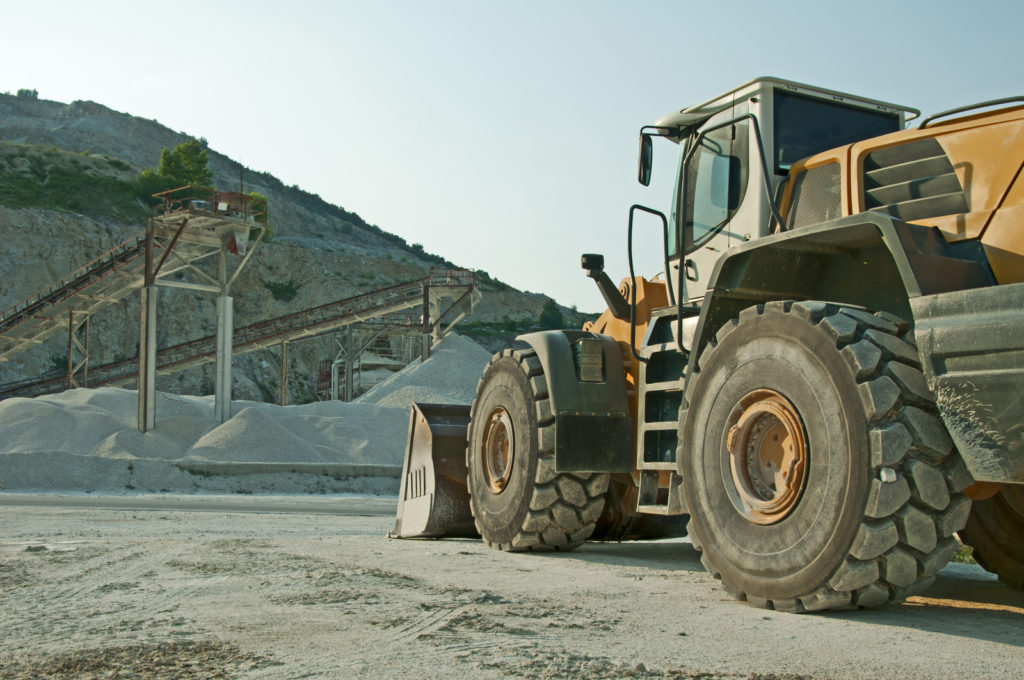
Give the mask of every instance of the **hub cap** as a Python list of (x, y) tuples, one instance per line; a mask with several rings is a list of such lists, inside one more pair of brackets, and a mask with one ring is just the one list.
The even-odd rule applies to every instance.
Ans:
[(487, 420), (482, 450), (484, 472), (489, 488), (495, 493), (501, 493), (506, 487), (510, 479), (514, 463), (515, 437), (511, 419), (507, 411), (501, 407), (497, 407), (492, 411)]
[(766, 525), (777, 523), (789, 515), (798, 503), (805, 483), (808, 459), (808, 447), (803, 425), (798, 412), (788, 399), (773, 390), (762, 389), (752, 391), (742, 398), (730, 414), (727, 441), (730, 471), (739, 502), (737, 508), (751, 521), (757, 524)]

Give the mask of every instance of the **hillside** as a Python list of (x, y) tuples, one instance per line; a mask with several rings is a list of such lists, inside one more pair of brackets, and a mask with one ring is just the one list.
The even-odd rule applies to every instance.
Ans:
[[(143, 228), (149, 210), (133, 181), (143, 169), (157, 167), (162, 148), (171, 148), (190, 138), (153, 121), (121, 113), (92, 102), (64, 103), (0, 94), (0, 308), (6, 308), (93, 259)], [(452, 263), (363, 220), (357, 215), (294, 186), (288, 187), (268, 173), (251, 170), (212, 149), (207, 150), (218, 187), (234, 190), (242, 177), (245, 191), (256, 191), (268, 197), (274, 234), (259, 250), (233, 288), (236, 327), (423, 276), (432, 266), (473, 268), (473, 262)], [(492, 349), (534, 325), (549, 297), (518, 291), (478, 273), (483, 298), (466, 329)], [(216, 320), (213, 296), (190, 291), (167, 289), (161, 294), (158, 345), (162, 347), (214, 333)], [(90, 361), (95, 364), (135, 357), (138, 338), (138, 300), (133, 295), (90, 319)], [(235, 358), (234, 394), (238, 399), (276, 400), (280, 370), (277, 350), (266, 350)], [(330, 336), (292, 344), (289, 349), (289, 393), (292, 404), (313, 400), (318, 362), (336, 355)], [(61, 367), (67, 352), (67, 336), (62, 334), (0, 366), (0, 383), (29, 378)], [(158, 390), (206, 395), (212, 391), (212, 365), (158, 378)], [(581, 319), (574, 311), (560, 308), (568, 325), (577, 326)]]

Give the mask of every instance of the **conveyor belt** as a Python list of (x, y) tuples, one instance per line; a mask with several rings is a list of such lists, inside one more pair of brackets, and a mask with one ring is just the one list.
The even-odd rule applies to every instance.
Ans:
[[(471, 270), (432, 270), (429, 276), (241, 327), (233, 331), (233, 356), (289, 341), (310, 337), (352, 324), (386, 323), (390, 325), (407, 326), (412, 330), (422, 327), (422, 321), (400, 317), (402, 312), (424, 306), (425, 301), (444, 297), (458, 301), (474, 294), (475, 277)], [(216, 354), (216, 337), (209, 336), (159, 350), (157, 354), (157, 373), (162, 374), (213, 362)], [(66, 376), (57, 371), (37, 379), (0, 385), (0, 399), (16, 396), (30, 397), (63, 390), (66, 386)], [(138, 369), (138, 358), (88, 368), (88, 386), (115, 385), (135, 380)], [(66, 321), (57, 324), (57, 330), (66, 329)]]

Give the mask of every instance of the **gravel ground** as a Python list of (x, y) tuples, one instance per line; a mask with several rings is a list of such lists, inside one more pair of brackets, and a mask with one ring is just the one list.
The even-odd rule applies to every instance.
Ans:
[(1024, 594), (1007, 589), (975, 565), (949, 565), (931, 589), (906, 603), (881, 610), (795, 615), (759, 610), (731, 601), (701, 569), (696, 551), (684, 540), (623, 544), (590, 543), (572, 554), (502, 554), (472, 540), (396, 541), (383, 535), (392, 523), (393, 503), (377, 498), (189, 496), (137, 498), (117, 497), (104, 509), (103, 497), (0, 496), (0, 678), (335, 678), (339, 677), (480, 678), (1019, 678), (1024, 640)]

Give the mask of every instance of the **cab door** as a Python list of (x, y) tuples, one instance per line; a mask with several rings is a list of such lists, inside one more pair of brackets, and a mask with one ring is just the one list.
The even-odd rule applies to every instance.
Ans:
[(673, 219), (679, 237), (673, 267), (679, 265), (681, 278), (685, 280), (685, 300), (703, 297), (710, 276), (716, 261), (727, 249), (750, 238), (750, 228), (734, 228), (740, 220), (749, 181), (749, 143), (750, 127), (746, 119), (729, 124), (730, 120), (747, 112), (745, 106), (723, 111), (707, 121), (700, 130), (692, 134), (683, 149)]

